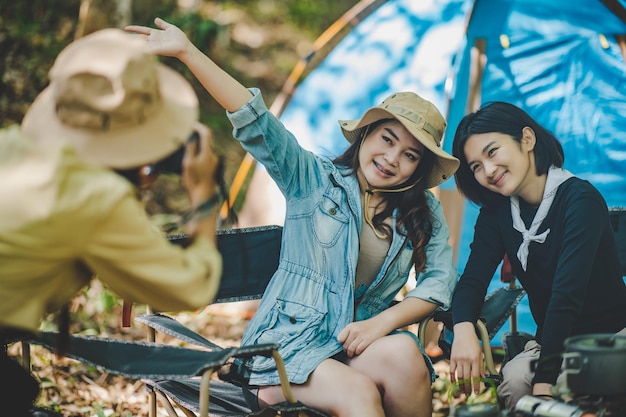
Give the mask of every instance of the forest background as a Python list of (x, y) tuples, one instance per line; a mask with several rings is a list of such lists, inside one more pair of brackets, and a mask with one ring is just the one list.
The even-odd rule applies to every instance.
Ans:
[[(177, 0), (0, 0), (0, 129), (20, 122), (32, 101), (48, 85), (48, 72), (59, 52), (72, 41), (94, 31), (108, 27), (123, 27), (128, 24), (153, 25), (153, 19), (158, 16), (181, 27), (199, 48), (245, 85), (260, 87), (269, 106), (276, 98), (295, 65), (313, 51), (315, 40), (340, 17), (358, 2), (354, 0), (239, 0), (235, 1)], [(42, 382), (42, 393), (37, 404), (55, 409), (65, 416), (123, 417), (147, 415), (147, 397), (141, 381), (131, 382), (70, 360), (56, 357), (44, 349), (33, 347), (31, 354), (33, 372)], [(71, 307), (72, 333), (138, 339), (145, 338), (145, 330), (134, 327), (122, 328), (120, 323), (122, 300), (95, 281), (77, 296)], [(245, 154), (241, 147), (232, 137), (230, 124), (224, 112), (182, 64), (173, 58), (161, 58), (162, 62), (182, 73), (194, 87), (200, 100), (200, 119), (214, 131), (216, 149), (224, 159), (226, 184), (231, 182)], [(186, 325), (225, 346), (237, 344), (248, 320), (241, 314), (222, 314), (210, 309), (176, 315)], [(148, 211), (156, 223), (167, 232), (175, 231), (175, 217), (186, 209), (186, 200), (178, 179), (171, 176), (164, 176), (154, 189), (144, 197)], [(55, 316), (51, 315), (43, 324), (44, 329), (55, 328)], [(10, 346), (10, 353), (18, 357), (21, 348), (19, 344)], [(435, 400), (443, 394), (445, 379), (441, 379)], [(135, 305), (134, 314), (141, 314), (146, 307)], [(445, 404), (437, 402), (435, 408), (445, 410)], [(240, 197), (235, 208), (243, 203)], [(245, 185), (240, 195), (245, 195)]]
[[(20, 122), (32, 101), (48, 85), (48, 72), (59, 52), (72, 41), (93, 31), (107, 27), (123, 27), (128, 24), (153, 26), (154, 17), (159, 16), (181, 27), (199, 48), (245, 85), (260, 87), (269, 106), (278, 94), (297, 62), (312, 52), (315, 39), (343, 14), (356, 4), (357, 0), (262, 0), (214, 1), (192, 0), (32, 0), (26, 1), (0, 0), (0, 128)], [(213, 129), (217, 150), (225, 160), (227, 182), (233, 178), (245, 154), (241, 147), (232, 137), (230, 124), (224, 112), (183, 65), (174, 58), (162, 57), (161, 61), (183, 74), (193, 86), (200, 100), (200, 120)], [(148, 207), (151, 212), (177, 209), (177, 201), (169, 201), (157, 191), (156, 204)], [(242, 205), (242, 198), (236, 204)]]

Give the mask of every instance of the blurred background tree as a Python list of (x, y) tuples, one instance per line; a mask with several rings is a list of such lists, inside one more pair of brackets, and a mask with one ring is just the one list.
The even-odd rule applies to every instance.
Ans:
[[(159, 16), (181, 27), (196, 45), (247, 86), (258, 86), (264, 93), (266, 102), (270, 105), (298, 60), (312, 50), (313, 41), (328, 27), (355, 4), (358, 0), (239, 0), (235, 1), (171, 0), (32, 0), (26, 1), (0, 0), (0, 128), (20, 122), (32, 101), (48, 83), (47, 74), (58, 53), (74, 39), (106, 27), (123, 27), (128, 24), (153, 25), (153, 19)], [(243, 149), (232, 139), (230, 124), (219, 106), (213, 101), (190, 73), (174, 58), (162, 58), (163, 62), (184, 74), (193, 85), (200, 99), (201, 120), (214, 130), (217, 147), (226, 160), (226, 179), (232, 179), (244, 155)]]

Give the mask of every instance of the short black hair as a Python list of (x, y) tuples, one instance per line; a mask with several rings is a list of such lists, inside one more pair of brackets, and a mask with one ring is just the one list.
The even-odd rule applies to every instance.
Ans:
[(486, 189), (477, 182), (465, 156), (464, 149), (466, 142), (471, 135), (495, 132), (511, 136), (515, 141), (521, 142), (523, 127), (530, 127), (535, 132), (536, 140), (534, 151), (537, 175), (542, 175), (548, 172), (550, 166), (562, 167), (564, 162), (564, 155), (562, 146), (555, 136), (539, 124), (522, 109), (510, 103), (495, 101), (484, 104), (478, 111), (465, 115), (456, 129), (452, 146), (452, 154), (459, 159), (461, 163), (459, 168), (455, 174), (455, 182), (461, 193), (471, 201), (482, 206), (486, 206), (502, 197), (501, 195)]

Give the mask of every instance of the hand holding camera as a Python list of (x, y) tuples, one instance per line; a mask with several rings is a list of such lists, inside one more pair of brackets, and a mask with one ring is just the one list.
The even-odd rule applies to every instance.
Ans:
[(210, 129), (204, 125), (198, 124), (184, 147), (184, 154), (182, 160), (182, 182), (188, 193), (192, 207), (196, 207), (200, 204), (213, 196), (216, 192), (217, 187), (220, 182), (218, 175), (221, 176), (220, 160), (214, 151), (212, 146), (213, 138)]
[(223, 180), (221, 162), (212, 146), (213, 139), (211, 130), (205, 125), (197, 123), (188, 138), (186, 144), (170, 155), (151, 166), (151, 171), (156, 174), (167, 173), (180, 175), (184, 186), (188, 193), (193, 208), (214, 194), (216, 188)]

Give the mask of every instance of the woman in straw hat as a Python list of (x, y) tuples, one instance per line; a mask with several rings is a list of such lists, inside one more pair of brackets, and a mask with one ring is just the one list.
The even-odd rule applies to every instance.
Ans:
[[(220, 281), (222, 261), (216, 246), (216, 170), (218, 158), (211, 148), (211, 132), (197, 124), (197, 98), (192, 88), (182, 76), (159, 64), (144, 40), (118, 29), (106, 29), (87, 36), (71, 44), (59, 54), (50, 72), (50, 84), (37, 98), (24, 118), (22, 126), (7, 129), (0, 134), (0, 297), (0, 341), (3, 347), (0, 353), (0, 407), (4, 416), (45, 415), (46, 411), (29, 411), (38, 393), (38, 383), (5, 353), (5, 345), (37, 331), (44, 315), (65, 306), (94, 274), (124, 299), (149, 304), (162, 311), (193, 309), (207, 304), (213, 299)], [(127, 178), (140, 179), (140, 166), (154, 163), (179, 151), (186, 147), (182, 164), (182, 179), (194, 210), (185, 229), (194, 241), (186, 248), (173, 245), (155, 229), (136, 197), (136, 190)], [(194, 130), (200, 133), (199, 143), (184, 144)]]
[[(511, 410), (523, 395), (552, 395), (551, 388), (557, 382), (565, 338), (586, 333), (616, 333), (626, 326), (626, 292), (606, 202), (595, 187), (563, 169), (564, 157), (562, 146), (555, 137), (517, 106), (502, 102), (493, 102), (464, 117), (457, 128), (453, 144), (453, 152), (462, 162), (455, 179), (461, 192), (471, 201), (481, 206), (475, 229), (470, 256), (453, 297), (454, 335), (449, 369), (453, 380), (458, 380), (466, 393), (479, 389), (479, 380), (484, 374), (483, 360), (473, 323), (477, 320), (490, 279), (505, 253), (510, 260), (513, 271), (528, 294), (531, 312), (537, 324), (536, 341), (529, 341), (524, 351), (506, 363), (502, 370), (503, 382), (498, 388), (498, 398)], [(530, 364), (533, 359), (539, 359), (537, 370), (533, 374)]]
[[(268, 111), (258, 90), (245, 88), (194, 47), (180, 29), (156, 18), (157, 29), (131, 25), (127, 30), (145, 35), (156, 53), (177, 57), (187, 65), (208, 91), (225, 108), (234, 128), (234, 135), (251, 154), (265, 166), (285, 196), (287, 204), (280, 265), (243, 337), (242, 344), (278, 342), (295, 395), (301, 402), (336, 416), (431, 416), (431, 398), (432, 366), (415, 336), (397, 329), (426, 317), (439, 307), (447, 308), (457, 277), (448, 240), (448, 231), (439, 202), (428, 189), (441, 183), (455, 173), (459, 161), (441, 150), (440, 143), (445, 126), (445, 120), (434, 105), (413, 93), (405, 92), (391, 95), (383, 103), (368, 110), (361, 119), (340, 121), (340, 127), (351, 145), (344, 154), (333, 160), (316, 155), (302, 148), (290, 132)], [(271, 358), (256, 358), (240, 364), (239, 370), (258, 391), (251, 407), (255, 408), (284, 401), (276, 369)], [(417, 273), (417, 285), (400, 303), (388, 308), (393, 299), (406, 282), (413, 265)]]

